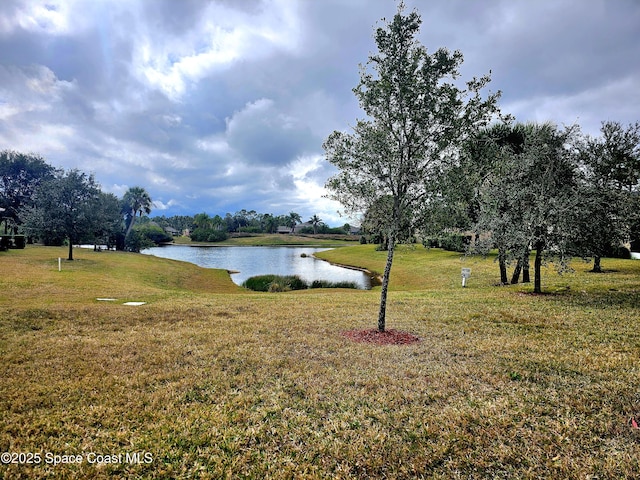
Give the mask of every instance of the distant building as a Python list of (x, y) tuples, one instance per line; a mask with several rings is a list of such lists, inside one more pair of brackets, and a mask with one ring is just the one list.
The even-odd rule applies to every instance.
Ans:
[(310, 228), (313, 229), (313, 224), (309, 222), (303, 222), (305, 223), (297, 224), (294, 228), (294, 233), (299, 233), (302, 229), (306, 228)]

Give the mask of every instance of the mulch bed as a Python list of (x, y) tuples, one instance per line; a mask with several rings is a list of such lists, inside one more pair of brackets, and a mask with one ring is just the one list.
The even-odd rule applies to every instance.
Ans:
[(420, 338), (409, 333), (391, 329), (380, 332), (376, 329), (369, 329), (365, 330), (351, 330), (341, 332), (341, 335), (353, 341), (361, 343), (369, 343), (379, 345), (403, 345), (412, 344), (420, 341)]

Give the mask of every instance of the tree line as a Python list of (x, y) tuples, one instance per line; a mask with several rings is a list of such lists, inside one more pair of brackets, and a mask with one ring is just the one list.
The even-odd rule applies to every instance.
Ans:
[[(192, 240), (210, 242), (225, 240), (230, 233), (275, 233), (283, 226), (291, 232), (304, 221), (296, 211), (283, 216), (243, 209), (233, 214), (211, 216), (204, 212), (193, 216), (149, 217), (153, 203), (147, 191), (141, 186), (130, 187), (121, 198), (103, 191), (93, 176), (76, 169), (66, 170), (52, 167), (39, 155), (5, 150), (0, 153), (0, 226), (6, 239), (9, 235), (26, 234), (30, 241), (39, 241), (47, 245), (61, 245), (66, 242), (69, 246), (69, 260), (73, 259), (72, 245), (83, 243), (102, 245), (119, 250), (135, 252), (160, 243), (172, 241), (169, 227), (179, 233), (189, 230)], [(331, 228), (317, 215), (313, 215), (297, 233), (349, 234), (350, 226)]]
[(339, 171), (327, 181), (328, 197), (340, 202), (348, 214), (364, 213), (363, 226), (381, 233), (387, 256), (382, 283), (377, 329), (384, 332), (388, 283), (397, 243), (421, 237), (428, 246), (434, 236), (455, 232), (468, 237), (469, 251), (485, 253), (490, 249), (497, 249), (501, 283), (509, 283), (507, 268), (513, 266), (512, 282), (529, 281), (529, 257), (534, 253), (534, 292), (541, 292), (541, 265), (553, 257), (560, 269), (566, 268), (570, 256), (593, 257), (595, 271), (601, 270), (601, 260), (624, 242), (640, 238), (640, 123), (625, 126), (613, 121), (603, 122), (600, 136), (583, 135), (577, 125), (560, 128), (551, 123), (519, 123), (498, 108), (499, 92), (482, 94), (490, 82), (490, 74), (464, 82), (459, 80), (463, 53), (440, 48), (431, 53), (417, 40), (422, 19), (416, 10), (406, 14), (402, 1), (395, 16), (374, 31), (377, 50), (360, 69), (360, 83), (353, 89), (364, 115), (349, 132), (335, 130), (323, 144), (326, 157)]
[[(65, 170), (51, 166), (39, 155), (5, 150), (0, 153), (0, 214), (4, 235), (24, 233), (31, 241), (37, 240), (47, 245), (62, 245), (66, 242), (69, 247), (68, 259), (73, 261), (73, 245), (83, 243), (103, 244), (111, 248), (137, 252), (149, 245), (151, 232), (143, 232), (135, 228), (136, 218), (151, 212), (152, 200), (143, 187), (131, 187), (121, 199), (113, 194), (103, 192), (93, 176), (77, 169)], [(156, 234), (167, 236), (158, 227)]]
[(212, 216), (205, 212), (190, 216), (179, 215), (170, 217), (160, 216), (152, 217), (151, 221), (166, 229), (169, 227), (178, 232), (190, 231), (191, 240), (214, 242), (224, 240), (231, 234), (236, 233), (259, 234), (271, 234), (278, 233), (281, 228), (286, 227), (290, 233), (295, 232), (305, 234), (349, 234), (351, 228), (349, 224), (336, 228), (329, 227), (317, 214), (312, 215), (305, 223), (300, 214), (294, 212), (284, 215), (275, 215), (271, 213), (260, 213), (254, 210), (243, 209), (232, 214), (227, 212), (224, 217), (218, 214)]

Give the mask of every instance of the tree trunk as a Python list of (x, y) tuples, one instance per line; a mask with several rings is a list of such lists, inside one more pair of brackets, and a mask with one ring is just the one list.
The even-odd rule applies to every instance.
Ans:
[(594, 259), (594, 263), (593, 268), (591, 271), (595, 273), (602, 273), (601, 264), (601, 257), (599, 256), (595, 256)]
[(508, 282), (506, 262), (506, 256), (503, 249), (499, 249), (498, 259), (499, 259), (500, 276), (501, 280), (500, 281), (502, 285), (506, 285)]
[(396, 240), (391, 235), (388, 241), (388, 251), (386, 264), (382, 281), (379, 313), (378, 320), (378, 332), (385, 332), (386, 310), (387, 296), (388, 286), (393, 259)]
[(511, 284), (517, 284), (522, 270), (523, 260), (524, 259), (520, 258), (518, 260), (511, 279)]
[(523, 283), (530, 283), (530, 265), (529, 258), (530, 254), (528, 246), (523, 257), (523, 273), (522, 271), (523, 280), (522, 278)]
[(134, 212), (125, 234), (125, 238), (127, 238), (129, 236), (130, 232), (132, 229), (135, 222), (135, 212)]
[(71, 238), (69, 238), (69, 242), (68, 259), (69, 261), (73, 261), (73, 242)]
[(539, 241), (536, 244), (536, 255), (534, 263), (534, 293), (541, 293), (541, 268), (542, 262), (543, 246), (544, 248), (543, 242)]

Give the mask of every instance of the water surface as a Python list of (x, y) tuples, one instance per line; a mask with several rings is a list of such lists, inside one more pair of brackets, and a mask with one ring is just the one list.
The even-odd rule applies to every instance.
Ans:
[(207, 268), (224, 269), (240, 273), (232, 273), (231, 278), (236, 284), (240, 285), (247, 279), (253, 276), (266, 274), (289, 275), (297, 275), (309, 283), (315, 280), (342, 281), (356, 282), (360, 288), (365, 289), (371, 288), (370, 278), (363, 272), (336, 266), (322, 260), (312, 257), (312, 253), (329, 250), (331, 248), (300, 247), (287, 247), (279, 246), (273, 247), (203, 246), (168, 245), (146, 249), (142, 253), (161, 257), (189, 262)]

